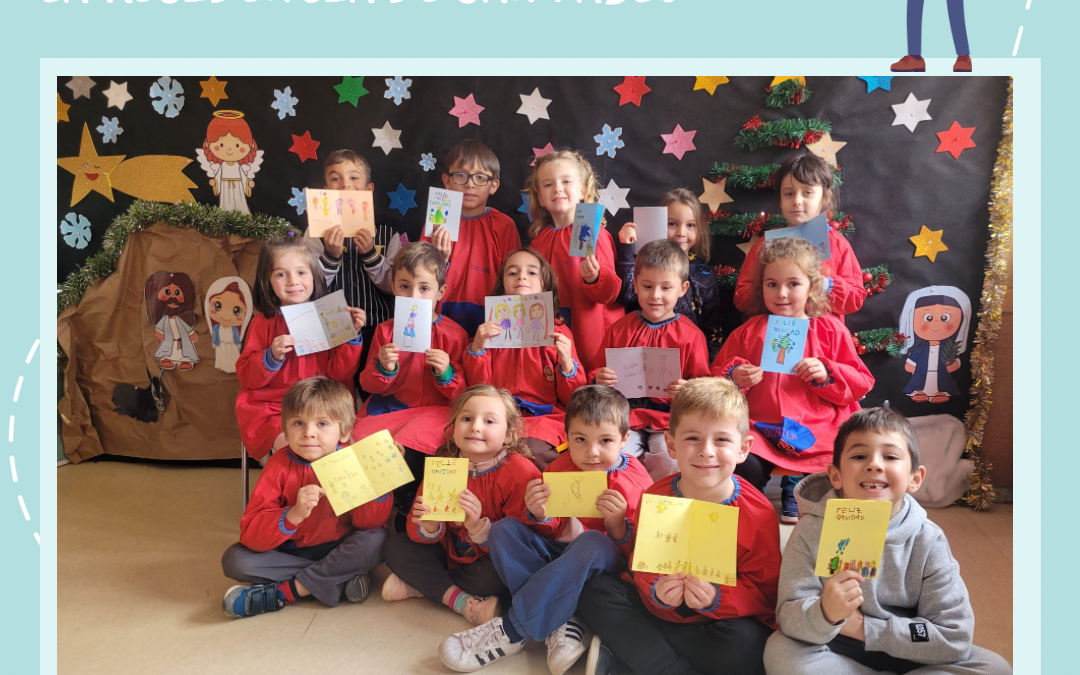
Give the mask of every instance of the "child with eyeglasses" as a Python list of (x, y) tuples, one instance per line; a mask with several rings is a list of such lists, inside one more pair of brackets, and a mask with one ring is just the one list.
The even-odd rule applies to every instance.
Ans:
[(471, 337), (484, 321), (484, 299), (498, 279), (500, 267), (509, 253), (520, 248), (521, 244), (516, 225), (510, 217), (487, 205), (488, 198), (495, 193), (500, 184), (500, 163), (494, 153), (480, 141), (468, 138), (453, 146), (446, 156), (447, 172), (441, 176), (445, 188), (463, 193), (461, 220), (457, 241), (452, 243), (449, 231), (441, 226), (436, 227), (428, 239), (447, 259), (446, 292), (442, 300), (441, 313), (456, 321)]

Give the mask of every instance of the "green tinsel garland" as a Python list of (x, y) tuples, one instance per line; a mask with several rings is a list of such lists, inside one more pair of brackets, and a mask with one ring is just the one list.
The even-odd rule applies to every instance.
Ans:
[(863, 276), (864, 288), (868, 291), (868, 295), (874, 295), (881, 292), (893, 282), (893, 275), (889, 270), (887, 264), (882, 264), (874, 267), (862, 268)]
[(756, 115), (744, 124), (735, 140), (736, 147), (751, 151), (772, 146), (798, 148), (805, 144), (816, 142), (826, 133), (831, 133), (832, 129), (830, 121), (815, 118), (803, 119), (787, 119), (764, 122)]
[[(759, 235), (767, 231), (788, 226), (788, 221), (783, 216), (766, 213), (759, 213), (749, 214), (743, 213), (735, 214), (720, 210), (710, 214), (708, 225), (712, 234), (724, 236), (738, 237), (749, 239), (755, 234)], [(855, 229), (852, 223), (852, 217), (842, 212), (836, 212), (830, 219), (830, 226), (845, 236), (849, 236)]]
[(809, 100), (812, 92), (804, 85), (793, 79), (783, 81), (770, 89), (766, 101), (766, 106), (770, 108), (782, 108), (801, 104)]
[(853, 341), (860, 355), (870, 352), (884, 351), (893, 357), (900, 357), (902, 349), (906, 341), (906, 337), (895, 328), (883, 327), (884, 328), (869, 329), (856, 332), (853, 337)]
[[(779, 168), (780, 164), (747, 165), (728, 163), (714, 163), (714, 167), (707, 175), (712, 182), (719, 182), (722, 178), (727, 178), (726, 187), (747, 190), (755, 190), (774, 187), (776, 174)], [(839, 188), (842, 184), (842, 176), (839, 168), (833, 168), (833, 189)]]

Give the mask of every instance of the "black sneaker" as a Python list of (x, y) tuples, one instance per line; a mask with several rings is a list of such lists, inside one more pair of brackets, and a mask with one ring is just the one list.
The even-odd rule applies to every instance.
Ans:
[(619, 659), (605, 646), (601, 642), (599, 635), (594, 635), (590, 645), (586, 665), (586, 675), (614, 675), (628, 671), (624, 663)]
[(364, 602), (368, 598), (370, 590), (370, 578), (368, 574), (360, 574), (347, 582), (344, 590), (344, 594), (347, 600), (354, 603)]
[(226, 615), (232, 617), (247, 617), (256, 615), (266, 612), (278, 611), (286, 605), (284, 594), (278, 591), (275, 584), (257, 584), (255, 585), (235, 585), (228, 589), (223, 600), (223, 610)]

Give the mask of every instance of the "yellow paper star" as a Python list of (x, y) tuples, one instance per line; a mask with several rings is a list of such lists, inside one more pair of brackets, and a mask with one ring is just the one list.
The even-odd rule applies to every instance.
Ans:
[(726, 177), (715, 183), (702, 177), (704, 189), (703, 194), (699, 196), (699, 202), (708, 205), (711, 211), (716, 211), (721, 204), (733, 202), (734, 200), (725, 193), (726, 181)]
[(729, 83), (729, 78), (724, 76), (697, 76), (693, 91), (705, 89), (711, 95), (713, 95), (717, 86)]
[(909, 238), (912, 243), (916, 246), (914, 257), (927, 256), (932, 262), (936, 262), (936, 254), (949, 249), (941, 240), (943, 230), (932, 231), (922, 224), (920, 234)]
[(98, 156), (87, 126), (85, 122), (78, 157), (58, 158), (57, 164), (75, 176), (71, 204), (73, 206), (84, 198), (92, 189), (114, 202), (109, 174), (125, 157), (124, 155), (112, 156)]
[(753, 247), (761, 238), (761, 236), (754, 234), (750, 240), (741, 244), (736, 245), (744, 254), (748, 256)]
[(801, 85), (805, 86), (805, 76), (775, 76), (772, 81), (768, 88), (774, 87), (780, 83), (787, 80), (795, 80)]
[(213, 75), (208, 80), (199, 82), (202, 88), (201, 98), (206, 98), (210, 100), (212, 106), (216, 107), (221, 100), (229, 98), (225, 91), (225, 87), (228, 81), (218, 81)]
[(806, 144), (806, 149), (825, 160), (828, 164), (835, 168), (838, 166), (836, 153), (846, 145), (846, 142), (839, 142), (832, 139), (830, 133), (825, 133), (818, 142)]
[(57, 94), (57, 124), (61, 121), (69, 121), (68, 112), (70, 105), (63, 102), (58, 92)]

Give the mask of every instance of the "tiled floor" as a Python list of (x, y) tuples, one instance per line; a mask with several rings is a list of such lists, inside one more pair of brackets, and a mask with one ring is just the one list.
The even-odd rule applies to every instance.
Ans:
[[(238, 469), (168, 467), (102, 461), (58, 468), (58, 672), (85, 675), (306, 672), (311, 673), (446, 673), (435, 651), (445, 635), (469, 627), (463, 619), (424, 600), (384, 603), (376, 591), (366, 603), (329, 609), (311, 600), (276, 613), (242, 620), (227, 619), (221, 612), (221, 595), (233, 583), (222, 576), (219, 555), (237, 539), (241, 505)], [(1012, 506), (1000, 505), (985, 513), (959, 507), (931, 510), (931, 518), (945, 530), (969, 590), (977, 621), (975, 641), (1012, 661)], [(492, 674), (545, 675), (547, 671), (543, 644), (530, 644), (524, 653), (486, 669)], [(584, 660), (570, 674), (584, 673)], [(783, 526), (782, 537), (785, 541), (791, 526)]]

